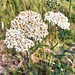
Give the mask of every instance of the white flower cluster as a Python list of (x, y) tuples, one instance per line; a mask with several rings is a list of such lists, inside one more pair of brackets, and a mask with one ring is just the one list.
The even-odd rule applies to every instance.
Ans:
[(36, 41), (40, 41), (41, 43), (42, 39), (42, 38), (46, 37), (47, 34), (48, 36), (48, 30), (47, 32), (48, 27), (43, 21), (41, 15), (35, 12), (28, 10), (29, 11), (24, 11), (20, 12), (20, 13), (15, 19), (11, 21), (11, 26), (10, 30), (7, 30), (6, 34), (6, 38), (4, 42), (7, 46), (8, 48), (12, 48), (15, 47), (16, 51), (25, 51), (32, 47), (33, 45), (34, 47), (34, 42), (30, 39), (28, 38), (32, 38)]
[(69, 24), (68, 19), (69, 18), (65, 17), (65, 15), (59, 12), (57, 13), (55, 13), (51, 11), (50, 12), (46, 12), (44, 16), (45, 16), (44, 20), (48, 20), (48, 21), (53, 23), (53, 25), (57, 25), (63, 29), (67, 29), (70, 30), (69, 25), (70, 27), (70, 22)]
[(27, 48), (32, 48), (30, 47), (34, 46), (34, 42), (31, 40), (25, 37), (23, 33), (20, 32), (20, 30), (18, 30), (10, 28), (10, 30), (7, 30), (6, 35), (5, 34), (6, 38), (4, 42), (5, 45), (6, 43), (7, 47), (8, 48), (10, 48), (8, 49), (15, 47), (16, 51), (22, 51), (20, 50), (25, 51), (29, 49)]
[(32, 36), (32, 38), (41, 42), (43, 37), (47, 37), (45, 36), (48, 35), (48, 30), (47, 32), (48, 27), (43, 21), (41, 15), (36, 12), (30, 11), (31, 10), (27, 11), (24, 11), (20, 12), (20, 14), (15, 18), (17, 19), (12, 20), (11, 23), (11, 27), (15, 29), (22, 29), (22, 31), (25, 35), (26, 37), (31, 38)]

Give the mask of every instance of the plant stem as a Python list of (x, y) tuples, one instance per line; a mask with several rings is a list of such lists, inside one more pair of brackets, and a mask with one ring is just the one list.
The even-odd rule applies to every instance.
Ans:
[(51, 23), (49, 23), (49, 41), (50, 39), (50, 27)]
[(64, 52), (64, 47), (65, 41), (64, 43), (65, 39), (65, 35), (64, 30), (63, 28), (63, 50)]
[(56, 39), (56, 26), (55, 28), (55, 41)]
[(29, 67), (31, 67), (31, 56), (29, 51), (29, 57), (28, 64), (29, 62)]
[(71, 0), (70, 0), (69, 9), (69, 21), (70, 23), (70, 19), (71, 15), (70, 17), (71, 9)]
[(49, 41), (50, 35), (50, 23), (48, 23), (48, 30), (49, 34), (48, 39)]
[(55, 43), (57, 40), (57, 26), (55, 26)]
[(27, 60), (26, 64), (27, 62), (27, 68), (28, 66), (30, 56), (29, 58), (28, 56), (28, 50), (27, 52)]

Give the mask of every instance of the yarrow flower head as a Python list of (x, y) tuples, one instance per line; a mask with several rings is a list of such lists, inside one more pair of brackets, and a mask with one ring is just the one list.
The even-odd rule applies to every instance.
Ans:
[(6, 38), (4, 42), (7, 46), (8, 48), (12, 48), (15, 47), (16, 49), (16, 51), (22, 51), (20, 50), (24, 51), (29, 49), (27, 48), (32, 48), (30, 47), (34, 46), (34, 42), (31, 40), (25, 37), (25, 35), (19, 30), (14, 29), (10, 28), (10, 30), (7, 30), (6, 35), (5, 34)]
[(46, 17), (43, 19), (53, 23), (53, 25), (57, 25), (63, 29), (67, 29), (70, 30), (69, 25), (70, 27), (70, 22), (69, 24), (68, 19), (69, 18), (65, 17), (65, 15), (59, 12), (57, 13), (55, 13), (51, 11), (47, 12), (46, 12), (44, 16)]
[(10, 30), (7, 30), (6, 34), (6, 38), (4, 42), (7, 46), (8, 48), (12, 48), (15, 47), (16, 51), (23, 51), (27, 50), (33, 46), (34, 46), (34, 42), (29, 38), (33, 38), (36, 42), (37, 41), (41, 42), (42, 40), (42, 38), (46, 37), (47, 34), (48, 36), (48, 30), (47, 32), (48, 27), (43, 21), (41, 15), (35, 12), (28, 10), (29, 11), (24, 11), (20, 12), (20, 13), (15, 19), (11, 21), (11, 26)]

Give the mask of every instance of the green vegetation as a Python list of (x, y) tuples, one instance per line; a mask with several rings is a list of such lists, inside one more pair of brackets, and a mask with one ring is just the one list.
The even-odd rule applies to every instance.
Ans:
[[(3, 67), (3, 71), (2, 74), (7, 75), (74, 75), (75, 73), (75, 1), (73, 0), (58, 0), (58, 2), (52, 6), (47, 6), (46, 0), (0, 0), (0, 40), (2, 43), (0, 42), (0, 60), (2, 65), (0, 65), (1, 66)], [(14, 48), (10, 50), (4, 45), (3, 44), (2, 45), (3, 41), (1, 41), (5, 39), (5, 34), (7, 29), (10, 29), (10, 24), (12, 19), (13, 20), (21, 11), (25, 11), (27, 10), (31, 10), (40, 13), (43, 19), (44, 19), (44, 14), (50, 10), (51, 11), (59, 11), (69, 18), (70, 24), (70, 29), (72, 29), (68, 31), (66, 30), (63, 31), (61, 28), (52, 26), (52, 24), (48, 22), (44, 22), (48, 25), (49, 25), (48, 31), (50, 32), (48, 36), (46, 38), (45, 37), (41, 43), (37, 42), (35, 42), (35, 46), (30, 49), (31, 52), (29, 56), (28, 53), (29, 52), (16, 52)], [(4, 23), (4, 27), (2, 31), (2, 22)], [(6, 48), (3, 48), (4, 47)], [(3, 62), (5, 63), (2, 63)]]

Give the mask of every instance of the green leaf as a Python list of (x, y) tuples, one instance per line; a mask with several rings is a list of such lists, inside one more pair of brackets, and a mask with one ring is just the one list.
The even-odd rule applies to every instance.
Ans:
[(24, 57), (21, 52), (19, 52), (22, 57)]
[(39, 45), (41, 46), (48, 47), (48, 45)]
[(39, 48), (40, 44), (38, 44), (38, 46), (29, 54), (33, 54), (35, 52), (37, 52), (35, 51)]
[(57, 56), (52, 53), (50, 54), (54, 57), (55, 57)]
[(56, 58), (60, 58), (64, 56), (65, 56), (65, 54), (61, 54), (55, 55), (52, 53), (51, 54), (52, 56)]
[(56, 55), (56, 57), (62, 57), (66, 55), (63, 54), (60, 54)]
[(17, 9), (19, 5), (18, 0), (14, 0), (14, 2), (17, 7)]
[(62, 68), (70, 71), (71, 72), (75, 73), (71, 68), (66, 67), (62, 67)]
[(69, 0), (65, 0), (69, 2), (71, 1)]
[(73, 46), (75, 46), (75, 44), (72, 44), (69, 48), (65, 49), (67, 50), (71, 48)]
[(51, 45), (52, 47), (53, 45), (51, 41), (50, 40), (49, 42)]
[(55, 45), (56, 46), (51, 47), (50, 49), (52, 50), (58, 45), (58, 41)]
[(70, 16), (71, 19), (75, 19), (75, 14), (73, 14), (71, 18)]
[(65, 50), (64, 53), (67, 52), (74, 54), (75, 54), (75, 51)]

